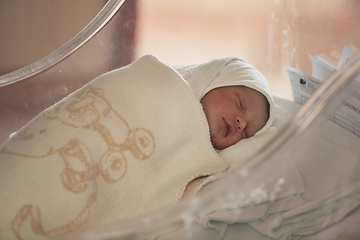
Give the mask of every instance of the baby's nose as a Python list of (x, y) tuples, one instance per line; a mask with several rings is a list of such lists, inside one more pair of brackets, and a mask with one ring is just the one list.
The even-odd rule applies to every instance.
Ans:
[(247, 124), (245, 120), (240, 116), (236, 116), (236, 124), (235, 122), (236, 126), (235, 124), (236, 131), (240, 131), (239, 132), (243, 130), (246, 126)]

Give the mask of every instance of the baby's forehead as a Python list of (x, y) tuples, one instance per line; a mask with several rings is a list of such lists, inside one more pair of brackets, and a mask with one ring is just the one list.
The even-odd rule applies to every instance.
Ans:
[(237, 91), (239, 94), (244, 93), (245, 93), (251, 97), (261, 97), (268, 105), (268, 100), (264, 94), (257, 90), (253, 88), (247, 86), (241, 85), (231, 85), (229, 86), (224, 86), (213, 89), (214, 90), (218, 89), (222, 89), (222, 91), (227, 92)]

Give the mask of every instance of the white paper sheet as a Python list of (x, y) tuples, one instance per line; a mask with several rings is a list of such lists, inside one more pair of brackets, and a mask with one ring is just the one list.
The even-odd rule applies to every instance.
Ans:
[[(315, 56), (309, 55), (313, 67), (312, 76), (305, 73), (297, 69), (290, 67), (288, 69), (289, 80), (290, 80), (293, 96), (295, 103), (304, 104), (329, 76), (330, 77), (337, 69), (323, 59), (316, 55)], [(330, 118), (334, 122), (352, 132), (356, 135), (360, 137), (360, 89), (356, 92), (352, 93), (352, 96), (346, 101), (343, 104)], [(339, 68), (345, 64), (356, 52), (349, 44), (345, 44), (339, 60), (338, 67)]]

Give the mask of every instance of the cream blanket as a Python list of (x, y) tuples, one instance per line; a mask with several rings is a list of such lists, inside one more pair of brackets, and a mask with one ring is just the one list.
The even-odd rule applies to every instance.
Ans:
[(190, 182), (198, 177), (205, 176), (195, 190), (223, 174), (229, 165), (215, 152), (210, 142), (207, 122), (199, 102), (191, 88), (174, 69), (166, 65), (153, 56), (146, 55), (131, 65), (106, 73), (42, 113), (0, 147), (0, 239), (43, 239), (63, 236), (76, 231), (106, 224), (160, 209), (178, 202), (182, 197), (185, 189)]

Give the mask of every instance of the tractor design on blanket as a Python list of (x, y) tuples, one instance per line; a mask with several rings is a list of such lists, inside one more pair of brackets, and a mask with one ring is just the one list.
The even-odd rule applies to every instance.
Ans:
[[(18, 143), (41, 139), (37, 152), (27, 152), (26, 148), (21, 148), (16, 152), (4, 150), (7, 154), (12, 154), (30, 158), (45, 158), (50, 155), (58, 154), (64, 162), (65, 167), (61, 174), (61, 181), (65, 189), (77, 194), (87, 191), (88, 200), (75, 219), (71, 219), (67, 224), (45, 231), (43, 227), (41, 215), (41, 206), (26, 204), (20, 209), (13, 220), (11, 228), (18, 239), (22, 239), (20, 231), (27, 218), (31, 219), (31, 228), (35, 234), (47, 237), (58, 237), (76, 231), (86, 222), (89, 216), (92, 204), (98, 197), (97, 177), (101, 176), (106, 182), (111, 184), (117, 182), (124, 177), (127, 171), (127, 161), (125, 152), (130, 152), (137, 160), (144, 160), (150, 157), (155, 149), (155, 140), (151, 132), (146, 129), (140, 128), (131, 129), (128, 124), (112, 107), (104, 95), (103, 89), (87, 86), (70, 97), (54, 106), (45, 113), (39, 123), (33, 123), (14, 136), (13, 140)], [(62, 135), (63, 128), (65, 137), (51, 141), (55, 136)], [(39, 127), (45, 125), (45, 128)]]

